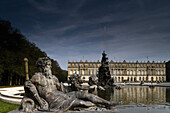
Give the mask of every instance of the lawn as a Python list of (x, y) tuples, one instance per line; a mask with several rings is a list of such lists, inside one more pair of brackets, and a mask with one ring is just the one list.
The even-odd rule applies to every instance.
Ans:
[(6, 113), (13, 110), (18, 108), (19, 106), (19, 105), (7, 103), (0, 100), (0, 113)]

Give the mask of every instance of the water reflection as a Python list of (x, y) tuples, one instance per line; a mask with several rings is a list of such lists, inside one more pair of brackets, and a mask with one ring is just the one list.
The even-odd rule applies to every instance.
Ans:
[(150, 88), (146, 86), (126, 86), (119, 90), (115, 89), (108, 89), (105, 91), (100, 91), (99, 90), (98, 95), (108, 100), (113, 101), (122, 101), (124, 105), (137, 105), (142, 104), (146, 105), (157, 104), (163, 104), (167, 102), (170, 103), (170, 88), (162, 87), (158, 87)]
[(118, 105), (117, 108), (120, 112), (121, 113), (170, 113), (170, 87), (158, 87), (150, 88), (146, 86), (126, 86), (119, 90), (115, 89), (108, 89), (105, 91), (100, 91), (99, 90), (98, 95), (108, 100), (113, 101), (122, 101), (123, 103), (123, 105)]

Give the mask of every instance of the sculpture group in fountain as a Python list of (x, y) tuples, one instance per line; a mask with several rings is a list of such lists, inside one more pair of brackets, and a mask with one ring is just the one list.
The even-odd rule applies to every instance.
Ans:
[(74, 109), (81, 106), (82, 107), (100, 106), (104, 107), (113, 106), (119, 104), (118, 102), (111, 102), (103, 99), (97, 96), (83, 91), (79, 91), (79, 89), (76, 89), (79, 85), (76, 84), (72, 87), (77, 91), (72, 91), (67, 93), (61, 92), (63, 91), (63, 87), (62, 83), (60, 83), (57, 77), (53, 75), (52, 76), (51, 67), (51, 62), (49, 58), (47, 57), (43, 57), (45, 58), (39, 58), (37, 62), (36, 63), (37, 69), (38, 67), (38, 72), (33, 75), (31, 79), (25, 82), (25, 86), (24, 87), (25, 91), (25, 95), (21, 103), (21, 105), (19, 109), (20, 113), (30, 113), (39, 111), (52, 112), (64, 112), (71, 109)]
[(99, 72), (97, 76), (98, 78), (98, 85), (103, 86), (103, 87), (108, 85), (111, 86), (114, 84), (114, 80), (111, 76), (109, 66), (108, 57), (107, 59), (107, 55), (104, 50), (102, 54), (101, 66), (99, 68)]
[(69, 87), (65, 89), (67, 89), (67, 92), (74, 91), (87, 90), (88, 90), (88, 87), (82, 85), (82, 83), (85, 81), (82, 80), (80, 75), (78, 74), (72, 74), (69, 78), (69, 79), (68, 83), (72, 85), (68, 86)]

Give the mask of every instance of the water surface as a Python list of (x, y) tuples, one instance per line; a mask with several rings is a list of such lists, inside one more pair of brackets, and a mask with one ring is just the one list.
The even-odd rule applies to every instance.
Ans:
[(120, 113), (170, 113), (170, 87), (158, 87), (150, 88), (147, 86), (125, 86), (121, 88), (123, 89), (117, 90), (119, 89), (108, 89), (105, 91), (99, 91), (98, 94), (101, 97), (111, 101), (121, 101), (124, 103), (121, 105), (116, 106)]

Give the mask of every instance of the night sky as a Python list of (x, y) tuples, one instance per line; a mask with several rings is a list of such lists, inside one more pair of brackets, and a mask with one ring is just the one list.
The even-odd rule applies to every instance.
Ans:
[[(25, 36), (28, 40), (36, 44), (41, 50), (46, 52), (49, 57), (57, 60), (62, 69), (68, 70), (67, 69), (68, 58), (71, 61), (78, 61), (83, 60), (94, 61), (101, 60), (101, 55), (104, 49), (108, 55), (109, 60), (120, 61), (126, 60), (131, 62), (136, 60), (141, 61), (148, 61), (146, 60), (155, 61), (166, 61), (170, 60), (170, 0), (0, 0), (0, 18), (5, 20), (9, 20), (12, 24), (12, 26), (20, 30)], [(104, 34), (104, 25), (106, 27), (106, 31)]]

